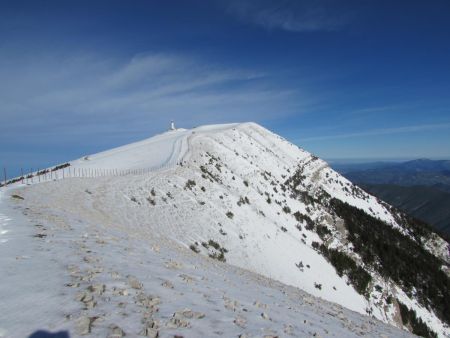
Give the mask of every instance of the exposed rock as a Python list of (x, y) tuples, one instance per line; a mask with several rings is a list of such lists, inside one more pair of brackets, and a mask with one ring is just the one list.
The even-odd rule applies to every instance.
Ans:
[(106, 286), (103, 284), (96, 284), (88, 287), (88, 290), (93, 293), (98, 295), (102, 295), (105, 291), (106, 290)]
[(116, 325), (113, 325), (111, 326), (110, 327), (110, 331), (108, 335), (108, 338), (121, 338), (127, 335), (125, 333), (119, 326)]
[(138, 289), (139, 290), (143, 288), (143, 287), (142, 283), (138, 281), (135, 277), (131, 276), (129, 277), (128, 278), (128, 282), (130, 286), (134, 289)]
[(267, 309), (268, 306), (265, 304), (258, 302), (260, 301), (255, 301), (253, 305), (259, 308)]
[(177, 328), (184, 327), (182, 328), (190, 327), (190, 323), (187, 321), (186, 320), (175, 317), (172, 317), (166, 325), (169, 328)]
[(156, 307), (159, 303), (160, 305), (160, 299), (159, 297), (155, 297), (150, 295), (146, 295), (145, 293), (141, 292), (139, 293), (138, 293), (136, 297), (136, 301), (148, 309), (153, 311), (157, 310)]
[(243, 328), (245, 328), (247, 321), (244, 317), (240, 316), (237, 316), (234, 321), (234, 325), (235, 324), (240, 327)]
[(91, 327), (93, 323), (98, 317), (92, 317), (82, 316), (75, 321), (75, 326), (76, 332), (80, 335), (86, 335), (90, 333), (91, 331)]
[(170, 281), (166, 280), (167, 281), (164, 281), (161, 285), (164, 287), (172, 289), (174, 288), (174, 286)]
[(261, 316), (263, 319), (270, 320), (270, 318), (266, 312), (262, 312), (264, 313), (261, 313)]
[(231, 298), (223, 297), (224, 301), (224, 304), (225, 308), (234, 312), (236, 311), (239, 305), (239, 303), (235, 300), (229, 299)]
[(128, 296), (129, 293), (127, 289), (123, 288), (115, 288), (114, 286), (113, 291), (113, 295)]
[(93, 297), (89, 292), (85, 291), (84, 291), (77, 294), (75, 299), (78, 301), (85, 302), (87, 302), (93, 300)]
[(190, 309), (186, 308), (186, 309), (176, 312), (176, 314), (180, 315), (186, 318), (192, 319), (192, 318), (196, 319), (200, 319), (205, 317), (205, 314), (200, 312), (195, 312)]
[(166, 263), (166, 267), (172, 269), (181, 269), (183, 265), (181, 263), (174, 261), (170, 260), (172, 261), (170, 261)]
[(159, 335), (159, 333), (157, 329), (150, 327), (145, 327), (140, 334), (146, 337), (157, 338)]
[(88, 317), (83, 316), (78, 319), (75, 324), (76, 330), (76, 332), (80, 335), (86, 335), (90, 333), (90, 321)]
[(180, 276), (184, 282), (188, 283), (192, 283), (195, 279), (192, 277), (185, 274), (181, 274)]
[(293, 335), (293, 326), (290, 324), (285, 324), (284, 327), (284, 333), (288, 335)]

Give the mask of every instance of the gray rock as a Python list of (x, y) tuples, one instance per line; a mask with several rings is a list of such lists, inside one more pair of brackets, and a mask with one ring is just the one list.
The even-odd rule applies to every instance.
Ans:
[(98, 295), (102, 295), (105, 292), (106, 288), (105, 284), (96, 284), (88, 287), (88, 291), (89, 291), (93, 293)]
[(146, 336), (144, 337), (158, 338), (159, 334), (158, 330), (154, 328), (148, 327), (145, 327), (141, 333), (141, 335)]
[(76, 332), (80, 335), (86, 335), (90, 333), (91, 329), (91, 322), (90, 318), (86, 316), (79, 317), (75, 324)]
[(240, 327), (243, 328), (245, 328), (247, 321), (244, 317), (240, 316), (237, 316), (234, 321), (234, 325), (235, 324)]
[(142, 289), (143, 287), (142, 283), (138, 281), (135, 277), (130, 276), (128, 279), (128, 282), (130, 286), (134, 289)]
[(195, 312), (188, 308), (183, 309), (183, 310), (176, 312), (176, 315), (184, 317), (190, 319), (194, 318), (195, 319), (200, 319), (205, 317), (205, 314), (200, 312)]
[(166, 280), (167, 281), (164, 281), (161, 285), (164, 287), (172, 289), (174, 288), (174, 286), (170, 281)]
[(110, 327), (110, 331), (108, 335), (108, 338), (121, 338), (127, 335), (125, 333), (119, 326), (116, 325), (113, 325), (111, 326)]
[(261, 313), (261, 316), (263, 319), (270, 320), (270, 319), (269, 315), (265, 312)]

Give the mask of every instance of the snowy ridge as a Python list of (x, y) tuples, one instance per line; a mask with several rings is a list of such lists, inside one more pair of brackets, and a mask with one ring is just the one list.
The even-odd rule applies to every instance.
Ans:
[[(163, 279), (175, 284), (178, 279), (163, 268), (164, 262), (177, 256), (176, 261), (188, 266), (200, 266), (188, 273), (201, 272), (203, 283), (216, 290), (222, 287), (218, 281), (226, 279), (228, 294), (221, 299), (239, 299), (247, 304), (246, 309), (252, 308), (258, 293), (250, 292), (254, 285), (269, 283), (272, 296), (270, 308), (276, 307), (281, 317), (276, 319), (272, 313), (262, 316), (279, 335), (291, 330), (294, 337), (316, 333), (320, 335), (352, 336), (357, 333), (354, 326), (342, 325), (350, 316), (353, 322), (364, 323), (367, 317), (347, 312), (335, 323), (328, 315), (329, 324), (315, 322), (312, 327), (319, 326), (326, 331), (311, 331), (293, 323), (299, 314), (306, 315), (312, 311), (322, 316), (333, 302), (364, 315), (369, 313), (379, 320), (401, 327), (398, 306), (387, 301), (388, 294), (395, 294), (441, 337), (449, 335), (449, 328), (431, 310), (424, 308), (390, 281), (371, 271), (373, 281), (368, 287), (368, 297), (359, 293), (345, 275), (339, 275), (334, 267), (316, 248), (320, 243), (338, 249), (364, 265), (348, 241), (345, 226), (328, 205), (327, 195), (348, 203), (383, 221), (407, 235), (411, 236), (391, 211), (388, 205), (359, 189), (331, 169), (321, 160), (254, 123), (209, 126), (168, 132), (143, 141), (70, 162), (72, 168), (135, 169), (149, 169), (145, 175), (112, 176), (93, 178), (74, 178), (32, 186), (16, 191), (26, 199), (13, 202), (30, 208), (33, 217), (53, 229), (45, 238), (53, 243), (72, 243), (62, 238), (69, 232), (74, 240), (71, 250), (88, 250), (90, 255), (103, 262), (102, 271), (90, 278), (104, 284), (109, 293), (115, 282), (109, 281), (104, 272), (109, 268), (123, 276), (135, 275), (144, 286), (163, 293), (158, 286)], [(245, 317), (246, 325), (232, 325), (233, 331), (223, 328), (223, 336), (236, 336), (241, 333), (263, 335), (257, 329), (260, 318), (248, 317), (242, 307), (238, 315)], [(162, 337), (174, 333), (166, 326), (179, 303), (174, 300), (166, 311), (163, 304), (157, 326)], [(320, 310), (302, 309), (293, 304), (287, 306), (277, 292), (284, 290), (282, 294), (302, 293), (294, 302), (307, 298)], [(446, 243), (438, 237), (427, 246), (430, 252), (440, 252), (441, 257), (448, 262)], [(209, 256), (269, 278), (238, 277), (248, 272), (218, 263), (203, 256)], [(372, 336), (383, 335), (387, 327), (375, 321), (362, 334)], [(146, 266), (159, 273), (156, 279), (125, 263), (129, 258), (142, 268)], [(194, 321), (192, 330), (182, 331), (185, 336), (205, 334), (203, 326)], [(320, 236), (310, 222), (326, 227), (330, 234)], [(189, 293), (179, 285), (174, 285), (172, 293), (162, 304), (168, 303), (174, 292)], [(104, 332), (108, 327), (97, 321), (92, 332)], [(210, 317), (215, 310), (203, 305), (198, 307)], [(216, 268), (222, 271), (221, 276), (208, 283)], [(405, 331), (392, 331), (388, 336), (407, 336)], [(126, 321), (110, 317), (106, 319), (127, 326)], [(86, 310), (89, 315), (98, 311), (100, 304)], [(236, 289), (246, 285), (249, 298)], [(187, 296), (189, 307), (196, 307), (195, 300)], [(62, 326), (73, 327), (75, 321), (69, 320)], [(94, 243), (104, 240), (108, 243), (99, 247)], [(290, 322), (283, 321), (281, 315), (293, 318)], [(129, 327), (124, 331), (135, 332), (137, 327)], [(207, 299), (216, 295), (204, 291)], [(75, 259), (73, 263), (80, 270), (80, 264)], [(227, 315), (220, 311), (217, 319)], [(297, 316), (288, 315), (292, 308)], [(272, 279), (294, 287), (286, 287)], [(296, 287), (314, 296), (297, 291)], [(382, 291), (377, 290), (376, 285), (382, 285)], [(154, 171), (162, 166), (168, 169)]]

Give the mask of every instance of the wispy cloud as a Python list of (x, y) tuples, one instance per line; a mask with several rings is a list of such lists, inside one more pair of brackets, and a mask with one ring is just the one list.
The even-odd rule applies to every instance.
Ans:
[(0, 127), (0, 139), (19, 143), (23, 134), (38, 140), (60, 137), (65, 140), (86, 135), (101, 134), (110, 138), (122, 137), (124, 133), (140, 135), (150, 135), (161, 128), (172, 118), (187, 126), (202, 123), (213, 123), (271, 118), (275, 114), (290, 114), (289, 101), (299, 101), (300, 93), (272, 84), (269, 75), (257, 71), (216, 65), (192, 56), (148, 53), (137, 55), (129, 59), (117, 59), (92, 55), (78, 55), (67, 57), (37, 56), (18, 58), (13, 61), (0, 57), (0, 115), (2, 119)]
[(310, 1), (298, 0), (281, 0), (277, 1), (267, 0), (238, 0), (230, 2), (227, 8), (228, 12), (244, 22), (249, 22), (253, 24), (261, 26), (267, 29), (280, 29), (295, 32), (330, 31), (336, 30), (341, 28), (350, 22), (353, 14), (352, 11), (345, 7), (342, 2), (338, 2), (323, 0)]
[(431, 124), (427, 124), (387, 128), (373, 129), (359, 132), (331, 135), (318, 136), (314, 137), (300, 138), (296, 141), (302, 142), (309, 141), (314, 141), (331, 140), (353, 138), (365, 137), (383, 135), (394, 134), (407, 133), (427, 131), (437, 130), (448, 129), (450, 128), (450, 121), (449, 123)]

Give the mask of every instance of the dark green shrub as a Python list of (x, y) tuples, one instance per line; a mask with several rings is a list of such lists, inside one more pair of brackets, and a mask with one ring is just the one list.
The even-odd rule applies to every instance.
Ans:
[(348, 239), (353, 245), (354, 251), (360, 255), (364, 263), (376, 270), (383, 276), (396, 282), (408, 295), (414, 290), (419, 302), (427, 308), (432, 308), (437, 316), (446, 323), (450, 324), (450, 279), (441, 268), (443, 262), (429, 252), (415, 240), (403, 234), (386, 223), (367, 214), (363, 211), (339, 200), (333, 198), (330, 203), (335, 213), (345, 221), (345, 225), (348, 231)]
[(414, 310), (410, 310), (407, 306), (398, 301), (401, 316), (403, 325), (407, 326), (409, 325), (412, 329), (412, 333), (422, 337), (431, 338), (437, 338), (437, 334), (430, 329), (428, 327), (421, 319), (422, 318), (417, 318), (416, 314)]

